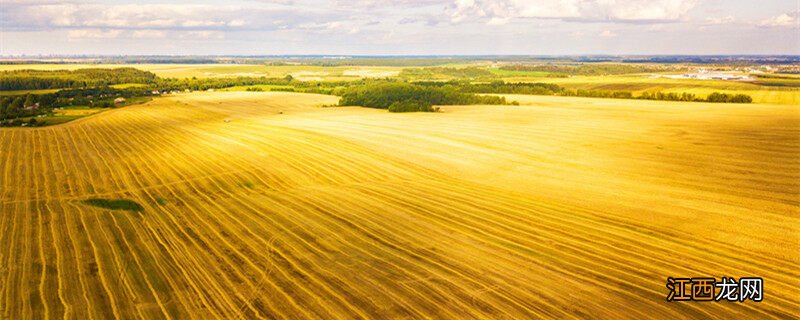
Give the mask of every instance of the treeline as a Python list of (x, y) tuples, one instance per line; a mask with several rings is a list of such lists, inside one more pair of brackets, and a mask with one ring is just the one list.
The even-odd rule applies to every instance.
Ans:
[(722, 103), (751, 103), (752, 99), (750, 96), (742, 94), (728, 94), (714, 92), (714, 93), (710, 94), (706, 100), (707, 102)]
[(404, 69), (400, 72), (399, 76), (403, 78), (412, 79), (418, 79), (422, 78), (426, 79), (439, 78), (468, 78), (472, 79), (481, 78), (491, 78), (496, 76), (492, 72), (482, 68), (474, 67), (457, 68), (449, 67), (430, 67), (428, 68), (412, 68)]
[(565, 89), (558, 95), (565, 96), (604, 98), (633, 99), (671, 101), (698, 102), (725, 103), (752, 103), (752, 97), (742, 94), (728, 94), (716, 92), (712, 93), (706, 98), (701, 98), (692, 93), (658, 92), (644, 92), (638, 96), (634, 96), (632, 92), (623, 91), (588, 90), (584, 89)]
[(287, 79), (259, 77), (240, 77), (198, 78), (194, 77), (192, 78), (158, 78), (154, 86), (154, 90), (174, 91), (172, 90), (183, 91), (187, 89), (195, 91), (202, 90), (227, 88), (237, 86), (246, 86), (263, 84), (278, 85), (286, 85), (291, 81)]
[(339, 106), (360, 106), (383, 109), (389, 109), (396, 112), (417, 111), (435, 111), (432, 105), (461, 105), (484, 104), (506, 104), (505, 98), (493, 96), (483, 96), (458, 91), (451, 87), (445, 87), (425, 86), (403, 82), (374, 82), (361, 85), (344, 88)]
[(614, 75), (640, 73), (661, 71), (663, 67), (642, 65), (620, 64), (612, 64), (600, 63), (598, 64), (562, 65), (555, 65), (551, 64), (543, 65), (522, 65), (524, 64), (509, 65), (500, 67), (501, 70), (516, 71), (522, 71), (545, 72), (557, 74), (572, 75), (583, 75), (587, 76), (598, 75)]
[(615, 91), (593, 90), (580, 89), (574, 90), (567, 89), (559, 93), (559, 95), (564, 96), (586, 97), (601, 98), (611, 98), (628, 99), (632, 99), (634, 95), (630, 92), (624, 91)]
[(283, 78), (253, 77), (236, 77), (214, 78), (158, 78), (153, 86), (153, 90), (178, 91), (190, 90), (195, 91), (213, 89), (220, 89), (238, 86), (270, 85), (283, 86), (290, 86), (297, 89), (296, 91), (331, 94), (333, 88), (350, 84), (345, 81), (327, 81), (323, 82), (315, 81), (302, 81), (294, 80), (292, 76), (288, 75)]
[(454, 80), (446, 82), (426, 81), (413, 83), (425, 86), (432, 86), (450, 88), (463, 92), (470, 93), (485, 93), (508, 94), (552, 95), (559, 93), (564, 89), (556, 84), (542, 83), (507, 83), (501, 80), (484, 83), (475, 83), (468, 81), (463, 81)]
[(322, 85), (321, 83), (317, 86), (293, 87), (276, 87), (264, 89), (259, 87), (249, 87), (245, 89), (245, 91), (254, 92), (272, 91), (273, 92), (291, 92), (310, 93), (332, 95), (338, 95), (337, 93), (342, 91), (342, 89), (334, 87), (327, 85)]
[(89, 69), (65, 70), (17, 70), (0, 72), (0, 90), (28, 90), (74, 88), (102, 87), (117, 84), (131, 83), (146, 84), (153, 84), (157, 78), (153, 73), (132, 68), (117, 68), (113, 69), (103, 68), (87, 68)]

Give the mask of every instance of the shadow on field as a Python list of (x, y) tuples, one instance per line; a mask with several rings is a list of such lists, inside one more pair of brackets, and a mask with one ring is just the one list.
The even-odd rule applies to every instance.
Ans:
[(81, 201), (85, 204), (97, 207), (113, 210), (124, 210), (132, 212), (140, 212), (145, 209), (138, 203), (131, 200), (121, 199), (104, 199), (94, 198)]

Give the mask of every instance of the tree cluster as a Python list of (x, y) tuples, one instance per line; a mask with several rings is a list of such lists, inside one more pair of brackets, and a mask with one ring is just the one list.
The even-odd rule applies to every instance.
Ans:
[(742, 94), (728, 94), (715, 92), (710, 94), (706, 100), (706, 101), (710, 102), (721, 103), (751, 103), (752, 99), (750, 96)]
[(84, 106), (106, 108), (115, 106), (114, 99), (121, 97), (126, 98), (145, 96), (151, 95), (150, 91), (144, 90), (140, 88), (118, 89), (107, 87), (61, 90), (55, 93), (41, 94), (31, 94), (12, 96), (8, 96), (0, 98), (0, 120), (7, 124), (12, 122), (7, 120), (19, 118), (32, 117), (50, 113), (55, 107), (76, 106)]
[(153, 73), (132, 68), (117, 68), (113, 69), (103, 68), (86, 68), (88, 69), (66, 70), (16, 70), (0, 72), (0, 90), (28, 90), (74, 88), (100, 87), (112, 85), (129, 83), (148, 84), (154, 83), (157, 78)]
[(506, 104), (506, 100), (502, 97), (490, 96), (482, 96), (469, 93), (460, 92), (450, 87), (443, 87), (425, 86), (403, 82), (387, 82), (383, 81), (348, 87), (343, 91), (339, 106), (361, 106), (375, 108), (386, 109), (398, 102), (410, 102), (409, 104), (395, 105), (395, 109), (404, 109), (412, 106), (431, 105), (459, 105), (482, 104)]
[(668, 93), (657, 92), (653, 93), (649, 92), (645, 92), (636, 98), (638, 99), (653, 100), (680, 101), (703, 101), (703, 99), (697, 97), (693, 94), (689, 93), (676, 93), (672, 92)]
[(433, 107), (429, 102), (412, 100), (407, 100), (403, 101), (398, 101), (391, 104), (388, 108), (388, 112), (395, 112), (399, 113), (406, 112), (435, 112), (440, 109), (437, 107)]
[(567, 96), (587, 97), (602, 98), (610, 98), (629, 99), (633, 98), (632, 92), (622, 91), (616, 91), (594, 90), (580, 89), (574, 90), (570, 89), (568, 90), (564, 90), (558, 95)]

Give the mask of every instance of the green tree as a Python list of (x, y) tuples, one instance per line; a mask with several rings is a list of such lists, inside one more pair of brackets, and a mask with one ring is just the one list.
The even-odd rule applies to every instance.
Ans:
[(24, 98), (20, 96), (18, 96), (11, 102), (10, 106), (18, 110), (23, 108), (24, 104)]
[(25, 99), (24, 102), (23, 106), (26, 107), (28, 107), (34, 105), (37, 101), (36, 96), (31, 94), (27, 94)]

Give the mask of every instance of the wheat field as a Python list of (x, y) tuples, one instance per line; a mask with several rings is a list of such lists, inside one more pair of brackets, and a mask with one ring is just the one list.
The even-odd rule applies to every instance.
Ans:
[[(193, 77), (202, 78), (227, 77), (269, 77), (278, 78), (292, 75), (299, 80), (321, 80), (342, 81), (376, 77), (392, 77), (397, 75), (403, 68), (386, 66), (331, 66), (297, 65), (276, 66), (261, 64), (106, 64), (77, 63), (73, 64), (0, 64), (0, 71), (27, 70), (42, 70), (46, 71), (61, 70), (73, 70), (89, 68), (134, 68), (151, 72), (163, 78), (189, 78)], [(39, 93), (46, 93), (44, 89)]]
[(796, 105), (800, 104), (800, 88), (794, 87), (766, 86), (751, 82), (741, 81), (707, 80), (688, 79), (652, 78), (650, 74), (639, 74), (637, 75), (600, 76), (578, 76), (566, 78), (537, 78), (509, 77), (503, 78), (508, 82), (536, 82), (551, 83), (571, 89), (582, 89), (606, 91), (629, 91), (638, 96), (644, 92), (658, 92), (691, 93), (703, 98), (715, 92), (730, 94), (745, 94), (752, 97), (754, 103), (769, 104), (779, 104)]
[[(355, 318), (648, 318), (655, 315), (666, 318), (788, 318), (800, 313), (800, 111), (789, 105), (738, 105), (528, 96), (524, 106), (445, 106), (442, 113), (394, 114), (366, 108), (319, 108), (336, 102), (336, 97), (287, 93), (220, 92), (184, 94), (105, 112), (55, 127), (0, 129), (0, 319), (184, 318), (188, 319)], [(763, 277), (765, 297), (762, 303), (667, 303), (665, 283), (667, 277)], [(140, 204), (141, 211), (111, 210), (84, 204), (89, 198), (124, 199)]]

